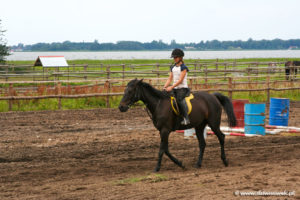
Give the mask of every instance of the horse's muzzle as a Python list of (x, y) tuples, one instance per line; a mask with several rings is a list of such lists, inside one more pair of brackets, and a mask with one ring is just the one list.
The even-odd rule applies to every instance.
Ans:
[(129, 106), (119, 105), (119, 107), (118, 107), (121, 112), (126, 112), (129, 108)]

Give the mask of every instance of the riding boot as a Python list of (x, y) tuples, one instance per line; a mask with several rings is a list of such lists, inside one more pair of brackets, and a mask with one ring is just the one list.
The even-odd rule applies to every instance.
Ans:
[(186, 125), (188, 125), (190, 122), (188, 115), (188, 107), (186, 102), (184, 98), (181, 102), (180, 100), (181, 115), (183, 116), (183, 122), (182, 120), (181, 124)]

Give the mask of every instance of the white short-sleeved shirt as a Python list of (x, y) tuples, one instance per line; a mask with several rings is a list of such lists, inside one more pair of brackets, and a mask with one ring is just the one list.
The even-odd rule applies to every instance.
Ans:
[[(181, 72), (186, 69), (188, 73), (189, 70), (188, 67), (184, 64), (182, 64), (179, 66), (174, 65), (170, 67), (170, 69), (173, 74), (173, 84), (174, 84), (179, 80)], [(186, 74), (182, 82), (182, 83), (175, 87), (175, 89), (186, 88), (188, 88), (187, 79), (187, 72)]]

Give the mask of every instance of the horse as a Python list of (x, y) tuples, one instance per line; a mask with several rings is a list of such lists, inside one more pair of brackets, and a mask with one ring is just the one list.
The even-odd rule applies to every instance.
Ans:
[(144, 80), (132, 79), (127, 85), (119, 105), (119, 109), (121, 112), (125, 112), (136, 102), (140, 100), (145, 104), (154, 125), (159, 132), (161, 140), (158, 156), (158, 160), (154, 171), (157, 172), (161, 169), (161, 163), (163, 155), (166, 154), (175, 164), (184, 169), (185, 168), (181, 161), (176, 158), (170, 153), (168, 145), (168, 139), (171, 132), (177, 130), (183, 130), (193, 128), (195, 128), (200, 151), (196, 165), (197, 169), (201, 167), (204, 152), (206, 144), (203, 133), (206, 125), (209, 125), (217, 137), (221, 147), (221, 158), (225, 166), (228, 167), (228, 162), (225, 155), (224, 144), (225, 135), (221, 132), (220, 127), (222, 108), (223, 107), (227, 114), (229, 126), (236, 126), (236, 118), (234, 114), (232, 104), (229, 98), (219, 93), (210, 94), (203, 91), (193, 93), (194, 97), (191, 101), (192, 106), (192, 110), (189, 116), (190, 120), (190, 124), (186, 125), (181, 125), (182, 117), (175, 114), (175, 113), (172, 109), (170, 99), (170, 94), (165, 91), (161, 91), (156, 89), (149, 84), (143, 81)]
[(289, 79), (292, 81), (296, 79), (297, 73), (298, 70), (296, 66), (300, 66), (300, 61), (287, 61), (285, 64), (285, 70), (286, 80), (290, 80)]

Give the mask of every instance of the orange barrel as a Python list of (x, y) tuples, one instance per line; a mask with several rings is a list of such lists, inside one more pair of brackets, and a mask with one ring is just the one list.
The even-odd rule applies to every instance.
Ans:
[(244, 127), (244, 105), (250, 102), (248, 101), (250, 100), (243, 100), (239, 99), (241, 100), (232, 100), (233, 107), (234, 109), (234, 113), (236, 117), (237, 121), (237, 123), (236, 127)]

